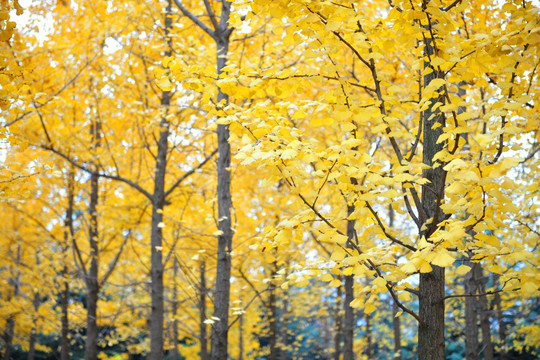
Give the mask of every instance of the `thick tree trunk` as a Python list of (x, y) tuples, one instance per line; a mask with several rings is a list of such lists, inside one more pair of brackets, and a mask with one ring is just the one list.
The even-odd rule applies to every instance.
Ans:
[[(220, 319), (213, 324), (212, 333), (211, 360), (227, 360), (228, 348), (229, 309), (230, 291), (231, 261), (232, 241), (233, 235), (231, 213), (232, 201), (230, 187), (230, 174), (231, 156), (229, 140), (229, 125), (219, 124), (217, 128), (218, 145), (217, 184), (218, 219), (218, 229), (220, 233), (218, 240), (216, 275), (214, 306), (214, 317)], [(219, 28), (215, 29), (217, 50), (217, 73), (219, 78), (226, 64), (229, 46), (229, 38), (231, 30), (228, 26), (231, 4), (223, 0)], [(225, 106), (228, 102), (228, 95), (218, 89), (217, 103), (221, 106)]]
[[(354, 298), (354, 278), (352, 274), (344, 277), (345, 300), (344, 303), (343, 350), (343, 360), (354, 360), (354, 337), (355, 317), (354, 310), (350, 305)], [(347, 248), (353, 248), (352, 244), (355, 240), (355, 220), (347, 220)], [(348, 215), (351, 215), (354, 211), (354, 205), (348, 205)], [(356, 183), (355, 179), (352, 183)]]
[(342, 304), (342, 299), (343, 295), (341, 286), (339, 286), (336, 291), (336, 295), (335, 318), (335, 323), (334, 346), (334, 360), (341, 360), (341, 341), (343, 329), (342, 328), (342, 307), (344, 310), (344, 306)]
[(11, 360), (11, 356), (13, 340), (13, 336), (15, 328), (15, 320), (11, 317), (7, 319), (4, 331), (3, 338), (4, 346), (5, 344), (5, 349), (3, 359), (7, 360)]
[(200, 360), (208, 360), (207, 334), (207, 326), (204, 322), (206, 319), (206, 293), (207, 289), (206, 280), (206, 265), (204, 261), (200, 263), (200, 277), (199, 300), (199, 304), (200, 328), (199, 332), (200, 346)]
[[(167, 119), (168, 110), (171, 100), (172, 94), (168, 91), (163, 91), (161, 98), (161, 105), (165, 110), (165, 114), (160, 121), (158, 145), (154, 174), (154, 186), (152, 202), (151, 239), (151, 309), (150, 332), (150, 349), (149, 360), (162, 360), (164, 355), (163, 350), (164, 342), (163, 338), (164, 306), (164, 293), (162, 248), (163, 234), (162, 229), (163, 215), (163, 211), (165, 200), (165, 179), (167, 160), (169, 128), (170, 125)], [(169, 0), (165, 9), (164, 22), (165, 37), (169, 47), (164, 56), (171, 56), (172, 52), (172, 44), (169, 33), (172, 26), (172, 0)]]
[[(465, 353), (467, 360), (479, 360), (478, 341), (478, 329), (477, 312), (478, 314), (477, 305), (477, 298), (473, 296), (465, 297)], [(472, 269), (464, 276), (464, 286), (465, 294), (472, 295), (477, 293), (474, 267), (477, 265), (469, 261), (464, 263)]]
[[(445, 294), (445, 269), (434, 265), (431, 273), (420, 273), (419, 292), (419, 316), (420, 320), (418, 332), (418, 360), (444, 360), (445, 344), (444, 340), (445, 312), (444, 298)], [(445, 179), (445, 173), (442, 166), (434, 167), (434, 156), (447, 145), (443, 142), (437, 143), (439, 136), (443, 134), (445, 123), (444, 118), (439, 109), (433, 107), (438, 100), (444, 103), (444, 98), (431, 99), (431, 104), (423, 113), (423, 163), (431, 167), (423, 171), (423, 177), (429, 180), (429, 189), (422, 187), (422, 208), (427, 220), (433, 219), (430, 224), (422, 224), (428, 228), (421, 234), (428, 240), (443, 218), (443, 214), (439, 202), (444, 195)], [(425, 63), (425, 69), (432, 71), (424, 77), (424, 87), (428, 86), (431, 81), (442, 76), (429, 63)], [(424, 50), (426, 56), (433, 56), (435, 51), (431, 40), (427, 39)], [(435, 124), (441, 125), (433, 128)]]

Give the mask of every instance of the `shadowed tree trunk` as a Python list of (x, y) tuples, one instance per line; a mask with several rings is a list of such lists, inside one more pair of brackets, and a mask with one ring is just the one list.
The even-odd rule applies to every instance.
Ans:
[(12, 345), (13, 341), (13, 337), (15, 326), (15, 320), (11, 317), (6, 320), (6, 322), (5, 329), (3, 335), (3, 340), (5, 347), (5, 349), (3, 359), (7, 360), (11, 360)]

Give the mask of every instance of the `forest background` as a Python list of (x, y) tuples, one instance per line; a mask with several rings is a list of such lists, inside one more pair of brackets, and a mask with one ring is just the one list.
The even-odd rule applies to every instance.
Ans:
[(431, 360), (454, 359), (537, 359), (540, 350), (538, 249), (539, 243), (539, 68), (540, 19), (537, 1), (372, 0), (368, 1), (253, 0), (39, 1), (0, 0), (0, 203), (2, 218), (0, 236), (0, 347), (2, 359), (270, 359), (410, 359)]

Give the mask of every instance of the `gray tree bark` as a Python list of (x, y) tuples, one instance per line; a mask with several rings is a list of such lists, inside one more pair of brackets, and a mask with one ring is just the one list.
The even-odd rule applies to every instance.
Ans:
[(403, 360), (403, 350), (401, 344), (401, 334), (400, 317), (396, 317), (396, 315), (399, 311), (399, 308), (394, 300), (393, 303), (393, 324), (394, 346), (394, 353), (393, 360)]
[[(478, 341), (478, 325), (477, 316), (478, 312), (477, 305), (477, 298), (473, 296), (465, 297), (465, 353), (467, 360), (479, 360)], [(477, 283), (474, 275), (475, 273), (474, 268), (476, 264), (466, 260), (465, 264), (472, 269), (465, 275), (464, 282), (464, 286), (465, 294), (477, 294), (476, 287)]]
[[(98, 336), (97, 315), (97, 305), (99, 289), (98, 275), (99, 261), (99, 248), (98, 244), (99, 240), (98, 216), (99, 186), (99, 176), (98, 169), (96, 164), (91, 164), (92, 170), (90, 174), (90, 194), (88, 211), (89, 217), (89, 230), (88, 237), (90, 252), (90, 266), (86, 278), (86, 283), (87, 327), (86, 332), (85, 355), (85, 360), (97, 360), (97, 340)], [(100, 145), (100, 140), (101, 126), (98, 119), (92, 125), (91, 130), (91, 134), (93, 138), (93, 149), (96, 150)]]
[(206, 294), (207, 290), (206, 279), (206, 265), (204, 261), (200, 263), (200, 277), (199, 300), (199, 305), (200, 327), (199, 331), (200, 347), (200, 360), (208, 360), (207, 332), (207, 326), (204, 322), (206, 319)]
[(174, 257), (173, 264), (173, 277), (174, 277), (172, 293), (171, 315), (172, 321), (172, 337), (171, 341), (172, 345), (172, 349), (170, 353), (171, 360), (179, 360), (178, 345), (178, 320), (176, 319), (178, 307), (178, 296), (177, 292), (176, 281), (178, 274), (178, 261), (176, 257)]
[(343, 295), (341, 286), (339, 286), (336, 291), (336, 295), (335, 320), (334, 346), (334, 360), (340, 360), (341, 354), (341, 341), (343, 329), (342, 328), (342, 314), (341, 309), (345, 307), (342, 304), (342, 299)]
[[(491, 334), (491, 323), (490, 318), (488, 301), (487, 296), (480, 296), (478, 299), (480, 326), (482, 335), (481, 354), (482, 352), (485, 360), (494, 360), (494, 351)], [(485, 285), (485, 279), (483, 273), (482, 265), (477, 262), (475, 270), (475, 277), (477, 281), (477, 291), (481, 294), (486, 294)]]
[[(269, 343), (270, 351), (269, 360), (278, 360), (277, 338), (278, 334), (277, 325), (277, 316), (276, 293), (276, 288), (272, 281), (271, 286), (268, 303), (269, 326), (270, 330), (269, 339)], [(272, 269), (270, 273), (270, 278), (273, 280), (276, 274), (275, 264), (276, 263), (272, 264)]]
[[(343, 360), (354, 360), (354, 337), (355, 317), (354, 310), (350, 305), (354, 298), (354, 279), (353, 275), (344, 276), (345, 301), (344, 302), (343, 338)], [(355, 220), (347, 220), (347, 248), (353, 248), (352, 244), (355, 240)], [(348, 215), (351, 215), (355, 209), (354, 205), (348, 205)], [(355, 179), (352, 183), (356, 183)]]
[[(499, 345), (499, 360), (507, 360), (507, 349), (506, 328), (506, 324), (504, 320), (501, 298), (499, 293), (494, 294), (494, 302), (496, 310), (497, 321), (498, 325)], [(496, 287), (499, 282), (500, 275), (494, 273), (493, 278), (493, 282)]]
[(67, 252), (69, 248), (71, 240), (73, 239), (73, 222), (74, 200), (74, 171), (72, 166), (68, 172), (67, 195), (68, 204), (64, 222), (64, 244), (63, 248), (64, 264), (62, 272), (62, 277), (63, 287), (61, 293), (61, 349), (60, 360), (69, 360), (69, 320), (68, 316), (69, 294), (69, 288), (67, 258)]
[[(163, 234), (161, 224), (163, 221), (163, 210), (165, 203), (165, 179), (167, 162), (169, 127), (170, 125), (167, 119), (167, 115), (172, 96), (170, 91), (163, 91), (161, 97), (161, 105), (165, 110), (165, 114), (160, 121), (158, 145), (154, 174), (154, 187), (152, 195), (151, 242), (151, 309), (150, 332), (150, 349), (149, 360), (162, 360), (164, 355), (163, 350), (164, 343), (163, 336), (164, 312), (164, 293), (162, 248)], [(165, 35), (168, 46), (165, 56), (171, 56), (172, 52), (172, 42), (170, 36), (170, 31), (172, 27), (172, 0), (168, 0), (164, 16), (164, 27)]]
[[(420, 320), (418, 332), (418, 354), (419, 360), (444, 360), (445, 344), (444, 340), (445, 312), (444, 300), (445, 294), (445, 269), (434, 265), (431, 273), (421, 273), (419, 285), (419, 316)], [(423, 113), (423, 163), (431, 167), (423, 171), (423, 177), (430, 181), (430, 189), (422, 188), (422, 208), (427, 220), (432, 219), (432, 224), (422, 224), (428, 227), (422, 234), (429, 242), (429, 238), (442, 220), (444, 215), (440, 209), (440, 201), (444, 195), (445, 179), (445, 173), (442, 165), (432, 169), (434, 156), (447, 145), (443, 142), (437, 144), (438, 137), (443, 134), (445, 123), (444, 117), (438, 108), (433, 107), (437, 100), (431, 99), (431, 104)], [(424, 88), (433, 80), (443, 76), (427, 62), (424, 67), (432, 72), (424, 76)], [(427, 39), (424, 49), (425, 55), (431, 57), (436, 53), (431, 39)], [(437, 123), (441, 125), (437, 129), (432, 127)], [(441, 96), (437, 101), (445, 102)]]
[[(232, 201), (230, 187), (230, 176), (231, 154), (229, 140), (229, 125), (219, 124), (217, 128), (218, 145), (217, 184), (218, 219), (218, 229), (220, 233), (218, 240), (216, 275), (214, 305), (214, 317), (220, 319), (213, 324), (212, 333), (211, 360), (227, 360), (228, 348), (229, 310), (232, 242), (233, 237), (231, 213)], [(218, 78), (222, 73), (223, 69), (226, 65), (229, 47), (229, 38), (232, 30), (228, 24), (231, 6), (231, 2), (223, 1), (219, 26), (214, 31), (217, 48), (216, 60)], [(217, 103), (221, 106), (227, 105), (229, 100), (228, 95), (218, 89)]]

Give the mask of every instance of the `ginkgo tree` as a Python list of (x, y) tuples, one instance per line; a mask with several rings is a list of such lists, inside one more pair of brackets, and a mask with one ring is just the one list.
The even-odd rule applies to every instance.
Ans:
[[(315, 3), (310, 1), (253, 1), (254, 14), (268, 13), (295, 25), (287, 35), (311, 61), (282, 71), (269, 67), (246, 86), (277, 94), (287, 84), (294, 100), (284, 100), (276, 107), (269, 107), (267, 103), (241, 110), (230, 120), (239, 122), (249, 129), (262, 129), (239, 155), (246, 164), (258, 159), (260, 166), (273, 167), (298, 194), (298, 199), (311, 211), (294, 217), (296, 227), (309, 217), (324, 222), (327, 227), (322, 236), (330, 236), (336, 243), (334, 261), (355, 264), (355, 275), (368, 274), (374, 279), (368, 285), (368, 299), (355, 299), (352, 306), (368, 306), (379, 291), (388, 291), (402, 309), (418, 320), (419, 359), (444, 359), (445, 270), (461, 256), (487, 264), (490, 270), (503, 273), (504, 287), (495, 291), (519, 289), (525, 297), (537, 295), (537, 280), (532, 270), (536, 264), (532, 252), (537, 235), (520, 207), (534, 208), (537, 194), (529, 195), (527, 189), (534, 176), (514, 181), (517, 168), (537, 148), (538, 115), (535, 105), (538, 57), (538, 9), (530, 2), (511, 4), (426, 1), (357, 3), (348, 1)], [(343, 192), (353, 211), (317, 206), (317, 188)], [(320, 125), (341, 130), (334, 146), (324, 146), (324, 139), (311, 137)], [(418, 313), (406, 307), (397, 298), (404, 292), (412, 293), (419, 301)], [(398, 215), (401, 226), (391, 229), (381, 211), (390, 205)], [(346, 236), (345, 219), (356, 220), (354, 239)], [(305, 127), (284, 119), (294, 111), (293, 118), (314, 120)], [(324, 88), (324, 92), (307, 98), (305, 88)], [(232, 74), (228, 84), (232, 93), (240, 82)], [(375, 155), (368, 155), (374, 139), (381, 148)], [(397, 263), (393, 255), (398, 251), (408, 260)], [(306, 185), (318, 177), (318, 184), (311, 192)], [(470, 267), (460, 266), (460, 274), (466, 273)], [(274, 136), (288, 131), (289, 138)], [(461, 294), (465, 296), (483, 296), (487, 294)], [(503, 266), (492, 267), (495, 262), (503, 262)], [(411, 277), (418, 273), (418, 283)]]

